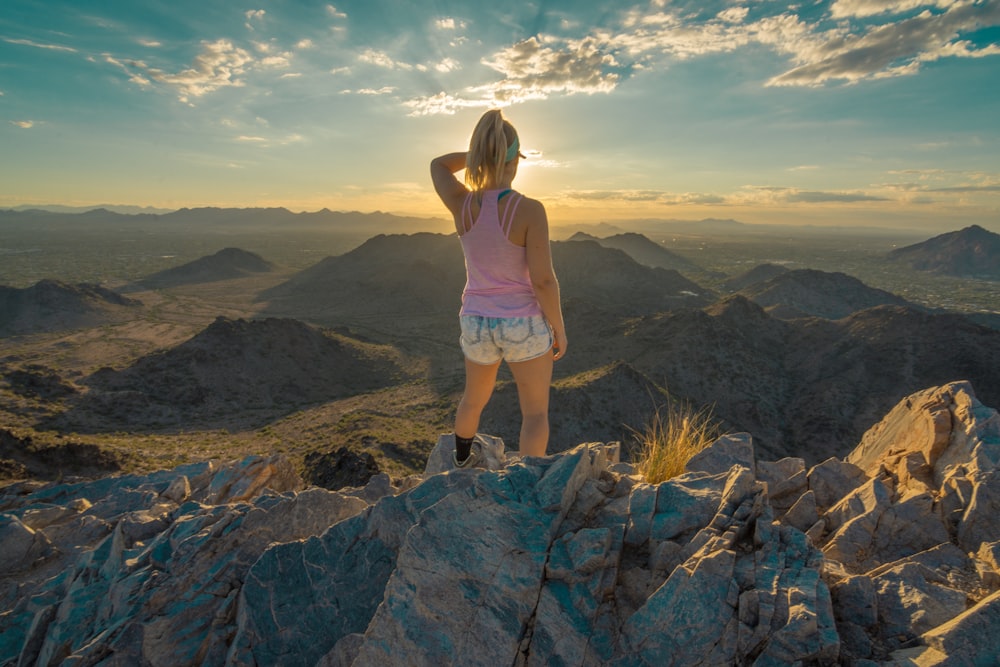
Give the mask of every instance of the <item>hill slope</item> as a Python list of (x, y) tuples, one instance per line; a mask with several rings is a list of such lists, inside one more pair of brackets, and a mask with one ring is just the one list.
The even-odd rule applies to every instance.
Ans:
[(116, 428), (151, 429), (227, 423), (228, 414), (245, 419), (257, 411), (262, 419), (302, 405), (363, 393), (405, 380), (398, 354), (391, 348), (362, 343), (344, 336), (326, 333), (294, 320), (271, 319), (254, 321), (219, 319), (195, 336), (174, 348), (143, 357), (127, 368), (119, 371), (106, 368), (94, 373), (85, 381), (92, 389), (81, 397), (74, 408), (57, 420), (78, 430)]
[(600, 238), (579, 231), (567, 240), (574, 241), (581, 241), (588, 240), (596, 242), (605, 247), (621, 250), (637, 262), (645, 266), (684, 271), (699, 272), (703, 270), (692, 262), (654, 242), (644, 235), (636, 233), (622, 233)]
[(97, 326), (132, 316), (131, 309), (141, 305), (139, 301), (127, 298), (111, 290), (92, 284), (71, 285), (60, 281), (46, 279), (24, 289), (0, 286), (0, 336), (27, 334)]
[(737, 292), (765, 308), (783, 306), (809, 315), (830, 319), (839, 319), (861, 310), (881, 305), (911, 305), (904, 299), (881, 289), (869, 287), (854, 277), (838, 272), (827, 272), (809, 269), (785, 271), (763, 283), (756, 283)]
[(148, 289), (162, 289), (191, 284), (195, 284), (233, 279), (256, 273), (265, 273), (273, 270), (273, 265), (254, 253), (236, 248), (225, 248), (210, 256), (203, 257), (188, 263), (153, 274), (137, 282), (133, 287)]
[(917, 244), (897, 249), (889, 253), (888, 258), (893, 261), (901, 261), (918, 270), (965, 277), (975, 277), (1000, 280), (1000, 236), (981, 227), (974, 225), (958, 231), (946, 233)]
[[(704, 311), (681, 311), (643, 318), (625, 328), (603, 354), (627, 360), (631, 366), (677, 396), (686, 397), (696, 405), (715, 405), (715, 413), (732, 429), (750, 431), (761, 449), (776, 457), (787, 455), (801, 456), (813, 462), (844, 453), (876, 419), (902, 397), (923, 387), (963, 379), (971, 380), (987, 400), (1000, 405), (1000, 332), (974, 324), (960, 315), (930, 314), (900, 306), (879, 306), (836, 321), (814, 318), (783, 322), (770, 317), (758, 305), (736, 295)], [(600, 355), (603, 351), (595, 347), (589, 354)]]

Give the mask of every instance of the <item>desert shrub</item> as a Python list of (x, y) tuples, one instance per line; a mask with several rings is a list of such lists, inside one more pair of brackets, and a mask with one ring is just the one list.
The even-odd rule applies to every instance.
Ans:
[(636, 439), (632, 457), (637, 470), (647, 483), (654, 484), (668, 480), (684, 472), (685, 464), (696, 454), (714, 442), (721, 434), (721, 426), (714, 418), (710, 407), (696, 409), (688, 403), (672, 402), (657, 409), (642, 430), (633, 431)]

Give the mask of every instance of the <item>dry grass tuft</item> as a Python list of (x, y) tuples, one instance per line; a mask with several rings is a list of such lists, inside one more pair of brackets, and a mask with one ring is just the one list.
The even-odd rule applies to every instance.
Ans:
[(715, 420), (710, 406), (695, 410), (689, 403), (672, 403), (658, 408), (643, 431), (635, 431), (637, 447), (633, 456), (637, 470), (649, 484), (656, 484), (670, 479), (683, 473), (686, 463), (696, 454), (710, 445), (722, 434), (720, 424)]

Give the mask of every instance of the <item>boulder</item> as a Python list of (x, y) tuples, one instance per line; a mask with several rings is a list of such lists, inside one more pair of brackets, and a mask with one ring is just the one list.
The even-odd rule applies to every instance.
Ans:
[(711, 474), (726, 473), (735, 465), (739, 465), (754, 471), (756, 466), (752, 438), (749, 433), (725, 434), (707, 447), (693, 456), (685, 465), (685, 472), (703, 472)]

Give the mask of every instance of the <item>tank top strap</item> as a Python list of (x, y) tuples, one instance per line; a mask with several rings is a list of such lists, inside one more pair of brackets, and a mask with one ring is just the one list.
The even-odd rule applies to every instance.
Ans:
[(513, 220), (518, 206), (523, 198), (521, 194), (516, 192), (512, 192), (510, 198), (504, 211), (503, 218), (501, 221), (501, 230), (505, 238), (509, 238)]

